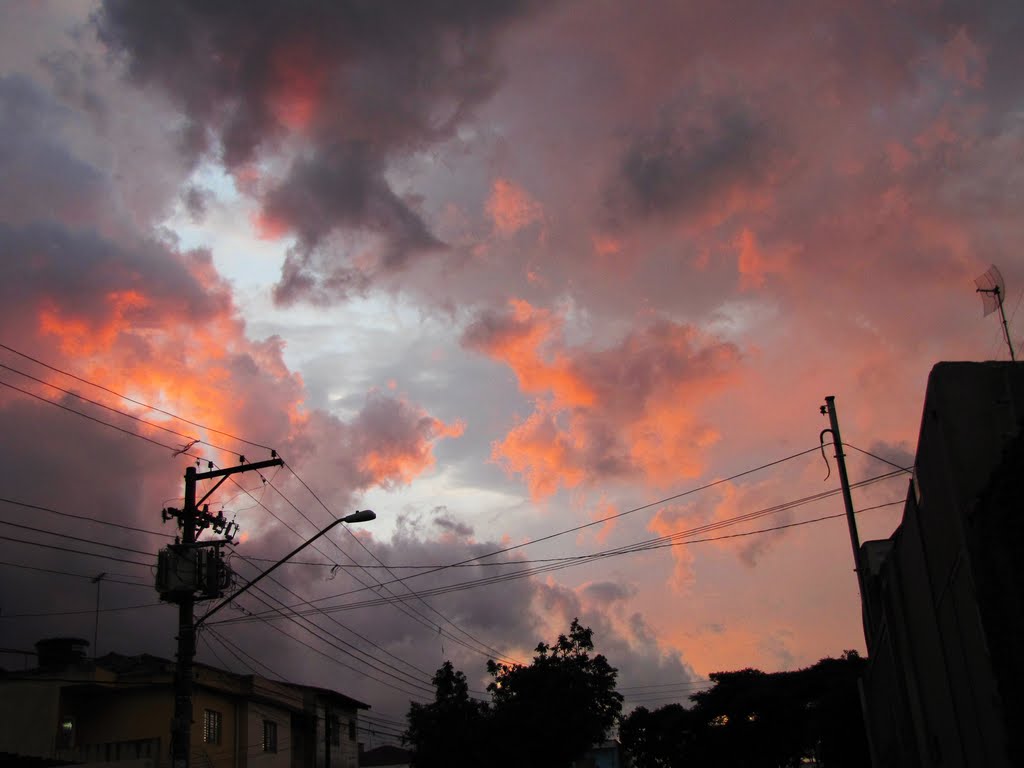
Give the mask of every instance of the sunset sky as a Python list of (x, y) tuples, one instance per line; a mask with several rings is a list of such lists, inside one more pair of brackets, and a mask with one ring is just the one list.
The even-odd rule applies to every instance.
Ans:
[[(48, 635), (94, 636), (96, 575), (102, 574), (99, 650), (174, 656), (175, 608), (157, 605), (151, 564), (174, 530), (159, 510), (180, 504), (184, 468), (282, 456), (288, 467), (238, 476), (210, 498), (242, 527), (232, 566), (249, 579), (332, 519), (371, 507), (379, 517), (302, 553), (261, 596), (245, 596), (201, 637), (200, 661), (340, 689), (392, 721), (430, 694), (430, 675), (449, 657), (482, 692), (487, 657), (523, 660), (579, 617), (616, 668), (629, 706), (683, 700), (714, 670), (796, 668), (864, 646), (846, 521), (843, 512), (839, 495), (789, 505), (839, 488), (818, 449), (823, 397), (835, 394), (854, 483), (912, 464), (927, 373), (936, 361), (1010, 358), (996, 315), (984, 317), (973, 279), (995, 263), (1004, 274), (1011, 338), (1024, 342), (1024, 78), (1024, 4), (904, 0), (795, 3), (548, 0), (44, 2), (6, 0), (0, 36), (0, 646), (21, 649)], [(908, 478), (901, 473), (854, 490), (862, 539), (887, 537), (899, 521)], [(329, 611), (293, 621), (256, 617), (281, 603), (309, 613), (309, 601)], [(662, 538), (672, 545), (607, 557), (570, 559)], [(22, 656), (4, 654), (0, 666), (20, 668)]]

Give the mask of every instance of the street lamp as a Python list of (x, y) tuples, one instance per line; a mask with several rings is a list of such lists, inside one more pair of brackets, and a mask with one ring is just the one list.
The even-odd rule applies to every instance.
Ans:
[[(192, 704), (192, 656), (194, 655), (196, 632), (203, 623), (219, 610), (255, 585), (302, 550), (316, 541), (338, 525), (371, 521), (377, 517), (372, 510), (360, 510), (332, 522), (245, 585), (225, 598), (193, 623), (192, 616), (193, 603), (191, 595), (182, 603), (178, 642), (178, 663), (175, 678), (175, 716), (172, 722), (172, 765), (176, 768), (188, 768), (190, 761), (190, 752)], [(191, 466), (186, 475), (186, 508), (194, 509), (194, 486), (196, 474)], [(238, 470), (217, 470), (221, 475)], [(191, 538), (192, 543), (195, 537), (193, 532)], [(189, 504), (189, 494), (193, 502)]]
[(333, 521), (315, 535), (290, 552), (272, 566), (261, 573), (255, 578), (225, 598), (201, 617), (195, 621), (196, 629), (219, 610), (245, 592), (301, 551), (323, 536), (336, 526), (343, 523), (348, 524), (366, 522), (374, 520), (376, 516), (372, 510), (360, 510)]

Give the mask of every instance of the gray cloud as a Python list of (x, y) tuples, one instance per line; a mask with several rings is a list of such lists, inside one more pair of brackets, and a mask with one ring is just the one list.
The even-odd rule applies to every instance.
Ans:
[(722, 206), (724, 200), (733, 190), (755, 188), (767, 181), (776, 160), (777, 140), (767, 123), (745, 105), (723, 101), (718, 97), (696, 97), (663, 112), (653, 130), (635, 137), (622, 157), (618, 178), (613, 180), (608, 196), (612, 216), (628, 218), (676, 214), (685, 216), (698, 215)]
[(583, 587), (583, 595), (586, 599), (603, 604), (608, 604), (618, 601), (624, 601), (633, 596), (637, 593), (637, 588), (633, 585), (610, 581), (598, 581), (589, 583)]
[(130, 77), (141, 85), (157, 85), (184, 110), (192, 124), (186, 145), (202, 151), (207, 133), (216, 136), (225, 166), (239, 169), (295, 131), (305, 136), (312, 150), (293, 165), (283, 182), (267, 185), (264, 214), (296, 232), (306, 247), (291, 255), (274, 296), (283, 304), (306, 297), (328, 302), (345, 296), (357, 280), (343, 253), (329, 252), (317, 260), (308, 254), (332, 231), (371, 231), (385, 237), (378, 259), (382, 271), (400, 270), (411, 256), (440, 245), (418, 214), (397, 196), (383, 175), (391, 160), (448, 137), (469, 112), (492, 93), (502, 74), (493, 54), (502, 29), (529, 11), (531, 2), (413, 2), (381, 5), (356, 2), (230, 3), (213, 6), (187, 0), (157, 5), (107, 0), (94, 18), (101, 39), (125, 60)]

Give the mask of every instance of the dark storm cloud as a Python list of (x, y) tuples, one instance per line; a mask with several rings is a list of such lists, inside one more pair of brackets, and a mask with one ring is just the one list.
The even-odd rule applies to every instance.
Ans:
[(756, 187), (768, 180), (778, 143), (768, 125), (749, 108), (740, 104), (717, 101), (706, 103), (698, 99), (693, 103), (668, 109), (661, 115), (658, 127), (651, 132), (635, 137), (625, 152), (608, 196), (612, 216), (631, 218), (664, 215), (694, 216), (729, 205), (728, 196), (741, 188)]
[(314, 246), (338, 226), (392, 233), (400, 249), (388, 258), (396, 263), (406, 251), (434, 247), (440, 244), (428, 231), (423, 221), (398, 198), (383, 179), (381, 158), (374, 156), (371, 146), (365, 142), (334, 146), (296, 162), (285, 182), (269, 194), (263, 213), (271, 220), (287, 220), (306, 244)]
[(101, 173), (69, 152), (60, 140), (60, 132), (70, 117), (69, 111), (61, 107), (26, 77), (18, 75), (0, 77), (0, 156), (0, 220), (20, 224), (54, 216), (70, 221), (91, 222), (97, 214), (98, 201), (105, 188), (105, 181)]
[(392, 159), (445, 138), (470, 111), (492, 93), (502, 74), (492, 52), (501, 29), (526, 12), (530, 3), (523, 0), (383, 3), (347, 2), (234, 2), (213, 4), (189, 1), (149, 4), (108, 0), (94, 18), (102, 40), (125, 58), (131, 77), (140, 84), (160, 86), (184, 111), (192, 124), (187, 145), (202, 150), (206, 134), (217, 136), (223, 162), (231, 169), (241, 169), (288, 134), (299, 133), (311, 143), (312, 150), (294, 164), (281, 184), (267, 188), (264, 215), (277, 228), (296, 231), (306, 248), (289, 261), (275, 296), (285, 303), (313, 292), (323, 300), (359, 281), (331, 259), (317, 261), (308, 252), (334, 230), (367, 230), (386, 237), (378, 263), (382, 270), (400, 270), (412, 255), (439, 244), (419, 215), (397, 196), (383, 174)]
[(208, 263), (209, 256), (199, 252), (181, 256), (155, 241), (141, 241), (129, 247), (122, 246), (87, 230), (71, 230), (54, 223), (35, 223), (19, 229), (0, 224), (0, 248), (9, 258), (0, 287), (4, 314), (40, 308), (44, 303), (84, 320), (103, 322), (110, 319), (116, 303), (112, 298), (119, 294), (136, 293), (145, 300), (130, 304), (132, 322), (140, 326), (159, 325), (165, 321), (168, 312), (197, 321), (213, 316), (225, 308), (226, 296), (206, 292), (186, 267), (189, 260)]

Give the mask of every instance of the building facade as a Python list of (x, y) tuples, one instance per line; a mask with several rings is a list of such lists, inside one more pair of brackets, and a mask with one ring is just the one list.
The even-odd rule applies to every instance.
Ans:
[[(0, 676), (0, 752), (115, 768), (165, 768), (170, 765), (170, 728), (174, 707), (173, 682), (175, 662), (148, 655), (129, 656), (110, 654), (95, 660), (85, 660), (85, 641), (67, 637), (38, 642), (39, 666), (35, 669)], [(252, 675), (240, 675), (203, 664), (195, 664), (190, 762), (197, 768), (358, 768), (358, 713), (369, 706), (330, 689), (284, 683)]]
[(1024, 764), (1020, 723), (1024, 669), (1020, 656), (1024, 634), (1024, 514), (1021, 485), (1024, 474), (1024, 363), (943, 363), (936, 366), (929, 377), (915, 465), (901, 524), (888, 540), (864, 542), (860, 558), (866, 574), (864, 600), (869, 662), (862, 686), (872, 757), (876, 768), (892, 766), (942, 766), (1004, 768)]

